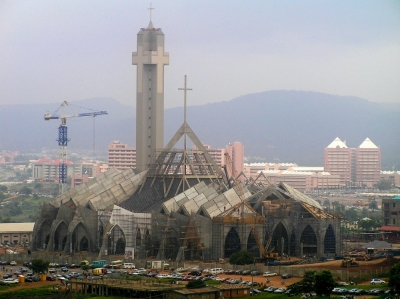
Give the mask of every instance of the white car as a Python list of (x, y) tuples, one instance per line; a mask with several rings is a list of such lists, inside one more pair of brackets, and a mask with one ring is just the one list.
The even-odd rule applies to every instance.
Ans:
[(263, 275), (265, 277), (277, 276), (277, 273), (273, 272), (264, 272)]
[(286, 288), (279, 288), (275, 290), (274, 293), (285, 293), (286, 292)]
[(383, 280), (375, 278), (373, 278), (372, 280), (371, 278), (371, 283), (372, 285), (377, 284), (383, 284), (387, 283)]
[(6, 278), (8, 279), (4, 279), (3, 282), (3, 283), (7, 285), (10, 284), (15, 284), (19, 283), (19, 280), (18, 279), (10, 278)]
[(17, 264), (17, 262), (15, 261), (11, 261), (10, 264), (12, 266), (16, 266)]

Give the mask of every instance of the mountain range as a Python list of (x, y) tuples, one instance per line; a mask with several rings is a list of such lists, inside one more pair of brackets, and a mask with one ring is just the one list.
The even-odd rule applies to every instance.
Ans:
[[(251, 162), (292, 162), (304, 166), (322, 166), (324, 149), (337, 137), (346, 142), (349, 147), (357, 147), (368, 137), (381, 148), (382, 158), (382, 169), (400, 169), (400, 103), (378, 103), (355, 97), (333, 95), (308, 91), (288, 91), (280, 90), (245, 95), (228, 101), (187, 107), (187, 122), (202, 142), (216, 148), (221, 147), (235, 141), (240, 141), (245, 147), (245, 156)], [(135, 143), (135, 108), (122, 104), (111, 98), (97, 98), (71, 102), (73, 109), (67, 115), (84, 112), (81, 107), (87, 107), (96, 110), (106, 110), (108, 115), (93, 118), (87, 117), (79, 117), (67, 119), (69, 142), (68, 151), (91, 150), (95, 139), (96, 152), (106, 153), (108, 144), (116, 139), (133, 147)], [(57, 141), (59, 120), (44, 121), (43, 116), (46, 111), (54, 112), (61, 103), (52, 104), (0, 105), (0, 149), (38, 152), (44, 148), (53, 149), (58, 147)], [(183, 107), (165, 109), (165, 145), (183, 123)]]

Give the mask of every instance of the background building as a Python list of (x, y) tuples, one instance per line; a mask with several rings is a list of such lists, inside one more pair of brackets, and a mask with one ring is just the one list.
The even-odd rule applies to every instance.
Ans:
[[(34, 165), (33, 170), (33, 178), (35, 181), (52, 182), (59, 182), (59, 174), (60, 160), (54, 160), (47, 158), (42, 158), (37, 161)], [(67, 166), (67, 177), (71, 176), (74, 172), (74, 164), (70, 161), (66, 160), (65, 163)]]
[(117, 169), (121, 170), (129, 168), (136, 168), (136, 149), (130, 147), (126, 144), (122, 144), (121, 142), (117, 141), (113, 141), (108, 147), (108, 164), (109, 168), (114, 167)]
[(33, 237), (34, 221), (29, 223), (0, 223), (0, 241), (2, 244), (6, 243), (13, 244), (31, 242)]
[(381, 169), (381, 155), (380, 148), (375, 145), (369, 138), (366, 138), (362, 144), (357, 148), (349, 148), (346, 143), (337, 138), (324, 150), (324, 170), (334, 175), (340, 175), (340, 185), (342, 186), (373, 187), (375, 183), (379, 182)]

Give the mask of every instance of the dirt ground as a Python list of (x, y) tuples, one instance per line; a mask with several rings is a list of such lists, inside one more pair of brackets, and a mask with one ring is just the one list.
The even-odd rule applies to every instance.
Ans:
[[(361, 272), (369, 272), (383, 271), (387, 270), (394, 265), (400, 262), (400, 259), (396, 258), (383, 258), (369, 261), (356, 261), (359, 265), (359, 267), (349, 267), (349, 273), (353, 273), (357, 274)], [(303, 267), (315, 269), (341, 270), (347, 270), (347, 268), (341, 267), (342, 260), (338, 260), (336, 261), (329, 261), (321, 263), (310, 264), (304, 265), (296, 265), (290, 266), (296, 268)]]

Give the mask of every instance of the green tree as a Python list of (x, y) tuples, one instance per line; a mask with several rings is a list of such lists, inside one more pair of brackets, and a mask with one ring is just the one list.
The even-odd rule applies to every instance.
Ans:
[(34, 186), (34, 189), (38, 190), (36, 189), (40, 189), (44, 186), (40, 183), (36, 183)]
[(32, 191), (28, 186), (24, 186), (18, 191), (21, 193), (26, 195), (30, 195), (32, 192)]
[(186, 288), (190, 289), (201, 288), (206, 286), (205, 282), (201, 280), (192, 280), (187, 283)]
[(391, 267), (389, 274), (389, 281), (388, 285), (391, 289), (393, 294), (399, 294), (400, 290), (400, 263), (397, 264)]
[(352, 222), (356, 221), (358, 217), (358, 213), (357, 212), (354, 208), (351, 208), (349, 209), (344, 212), (345, 218), (348, 221)]
[(360, 220), (358, 226), (359, 224), (359, 227), (365, 230), (370, 230), (375, 227), (375, 221), (371, 220)]
[(363, 207), (360, 214), (361, 218), (364, 218), (368, 216), (368, 209), (367, 207)]
[(336, 284), (332, 274), (329, 270), (323, 270), (323, 271), (316, 274), (315, 277), (315, 291), (318, 296), (327, 296), (329, 297), (332, 292), (332, 291)]
[(43, 273), (47, 272), (49, 266), (49, 262), (41, 259), (33, 259), (32, 262), (31, 269), (36, 273)]
[(230, 264), (235, 265), (242, 265), (253, 264), (254, 262), (254, 256), (249, 252), (244, 250), (240, 250), (239, 252), (232, 254), (230, 258), (229, 259)]
[(327, 199), (325, 199), (323, 203), (323, 206), (326, 207), (330, 207), (330, 201)]
[(2, 192), (6, 192), (8, 189), (8, 187), (4, 185), (0, 185), (0, 191)]
[(384, 190), (390, 190), (393, 186), (392, 187), (392, 182), (389, 180), (381, 179), (379, 182), (374, 185), (377, 188), (381, 191)]
[(314, 291), (315, 289), (315, 271), (306, 271), (302, 280), (287, 287), (289, 288), (286, 289), (290, 290), (290, 293), (294, 295), (296, 294), (303, 293), (309, 293)]
[(378, 210), (378, 205), (376, 201), (374, 200), (370, 202), (369, 205), (369, 209), (376, 210)]

